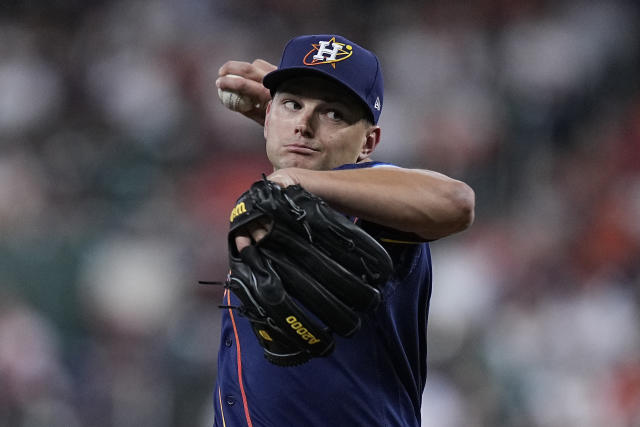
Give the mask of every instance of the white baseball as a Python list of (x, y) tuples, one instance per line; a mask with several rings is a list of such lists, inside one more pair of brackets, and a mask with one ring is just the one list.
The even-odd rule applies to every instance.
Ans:
[[(241, 95), (235, 92), (226, 90), (218, 89), (218, 95), (223, 104), (224, 105), (231, 110), (239, 112), (245, 112), (250, 110), (254, 107), (252, 99), (246, 96)], [(227, 77), (241, 78), (242, 77), (228, 73)]]

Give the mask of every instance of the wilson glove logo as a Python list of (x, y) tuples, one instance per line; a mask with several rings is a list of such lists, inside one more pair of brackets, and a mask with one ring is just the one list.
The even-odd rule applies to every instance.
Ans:
[(312, 44), (313, 48), (307, 53), (303, 59), (303, 64), (310, 66), (329, 64), (335, 69), (336, 67), (335, 63), (348, 59), (353, 53), (351, 45), (347, 45), (335, 41), (335, 37), (333, 37), (327, 41), (320, 41), (316, 44)]
[(246, 207), (244, 202), (241, 202), (235, 206), (231, 212), (230, 217), (230, 222), (234, 222), (232, 221), (238, 216), (244, 213), (246, 213)]
[(305, 328), (301, 322), (297, 320), (296, 316), (287, 316), (286, 320), (290, 327), (295, 330), (297, 334), (301, 336), (301, 338), (308, 342), (310, 344), (315, 344), (321, 341), (318, 339)]

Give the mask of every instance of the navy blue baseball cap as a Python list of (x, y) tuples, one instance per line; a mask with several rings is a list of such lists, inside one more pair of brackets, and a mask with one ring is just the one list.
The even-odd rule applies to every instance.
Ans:
[(290, 40), (285, 47), (278, 69), (265, 75), (262, 84), (269, 89), (273, 95), (281, 83), (291, 78), (306, 75), (321, 75), (329, 78), (344, 86), (358, 98), (363, 101), (371, 115), (372, 123), (377, 124), (382, 109), (383, 99), (383, 79), (380, 64), (375, 54), (339, 35), (304, 35)]

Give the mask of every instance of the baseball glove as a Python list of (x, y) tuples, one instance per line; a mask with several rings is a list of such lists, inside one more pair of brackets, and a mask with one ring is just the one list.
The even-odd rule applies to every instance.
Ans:
[[(224, 285), (241, 300), (241, 307), (234, 307), (248, 319), (267, 359), (276, 365), (291, 366), (304, 363), (311, 358), (330, 355), (334, 347), (333, 333), (345, 337), (352, 336), (361, 326), (360, 313), (372, 311), (381, 301), (380, 289), (392, 272), (392, 261), (385, 249), (373, 238), (343, 215), (332, 209), (324, 201), (297, 185), (283, 188), (265, 178), (255, 183), (240, 197), (230, 216), (229, 249), (230, 272)], [(238, 251), (234, 240), (237, 231), (249, 223), (260, 219), (271, 224), (267, 235), (255, 244)]]

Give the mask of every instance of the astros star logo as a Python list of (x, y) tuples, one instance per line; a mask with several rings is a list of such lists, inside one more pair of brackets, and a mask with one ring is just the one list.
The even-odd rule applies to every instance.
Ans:
[(320, 41), (316, 44), (312, 44), (313, 48), (307, 53), (303, 59), (303, 63), (306, 65), (312, 66), (324, 64), (330, 64), (335, 70), (336, 66), (335, 63), (348, 59), (353, 53), (351, 45), (347, 45), (335, 41), (335, 37), (333, 37), (327, 41)]

